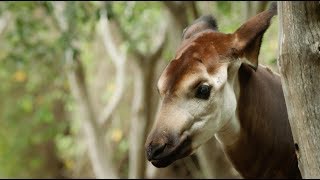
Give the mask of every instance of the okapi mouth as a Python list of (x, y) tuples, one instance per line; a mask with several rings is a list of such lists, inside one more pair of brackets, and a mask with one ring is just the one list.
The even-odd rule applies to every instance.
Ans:
[(171, 149), (166, 152), (163, 153), (156, 157), (156, 158), (149, 160), (155, 167), (159, 168), (163, 168), (168, 166), (177, 160), (185, 157), (191, 154), (192, 150), (191, 145), (191, 139), (188, 135), (184, 134), (183, 135), (179, 143)]

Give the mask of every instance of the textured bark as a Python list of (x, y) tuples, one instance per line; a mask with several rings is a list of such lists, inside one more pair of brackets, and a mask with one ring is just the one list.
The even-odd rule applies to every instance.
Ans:
[(280, 30), (279, 35), (279, 59), (278, 66), (280, 70), (283, 89), (287, 106), (289, 119), (293, 135), (296, 145), (296, 151), (299, 161), (299, 167), (303, 178), (320, 178), (320, 98), (319, 94), (320, 84), (320, 11), (320, 3), (307, 1), (301, 2), (290, 2), (284, 1), (278, 3), (279, 25)]

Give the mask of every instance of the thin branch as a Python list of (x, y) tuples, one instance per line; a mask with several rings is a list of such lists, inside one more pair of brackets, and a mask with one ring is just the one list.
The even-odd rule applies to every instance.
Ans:
[(147, 59), (149, 63), (156, 64), (160, 58), (160, 57), (162, 54), (168, 41), (168, 30), (167, 25), (164, 32), (162, 35), (161, 41), (160, 42), (156, 49), (155, 47), (155, 49), (154, 52), (149, 55)]
[(115, 44), (111, 36), (110, 37), (111, 33), (109, 26), (109, 21), (107, 17), (107, 13), (106, 9), (102, 9), (100, 12), (100, 19), (99, 26), (100, 34), (101, 34), (104, 46), (116, 68), (116, 84), (117, 90), (113, 96), (111, 98), (109, 102), (103, 109), (98, 119), (98, 122), (103, 126), (101, 126), (103, 129), (106, 128), (112, 114), (118, 105), (122, 97), (123, 91), (124, 93), (125, 71), (125, 64), (127, 59), (126, 54), (126, 53), (119, 52), (115, 45)]
[(0, 36), (5, 32), (6, 28), (7, 28), (11, 18), (11, 14), (9, 12), (5, 12), (7, 13), (4, 13), (0, 19)]
[[(132, 38), (131, 40), (131, 36), (123, 29), (125, 28), (122, 28), (121, 24), (118, 18), (117, 17), (116, 15), (114, 18), (113, 16), (113, 20), (115, 24), (118, 28), (116, 29), (118, 29), (120, 34), (122, 38), (123, 39), (124, 39), (130, 43), (128, 44), (134, 44)], [(145, 59), (145, 57), (141, 51), (134, 47), (130, 47), (130, 49), (132, 52), (132, 53), (136, 58), (137, 59)]]
[(57, 22), (59, 27), (62, 32), (66, 32), (68, 28), (68, 25), (64, 19), (64, 15), (63, 14), (65, 13), (63, 13), (65, 5), (66, 2), (60, 1), (62, 2), (52, 2), (52, 4), (54, 8), (55, 23), (56, 22)]

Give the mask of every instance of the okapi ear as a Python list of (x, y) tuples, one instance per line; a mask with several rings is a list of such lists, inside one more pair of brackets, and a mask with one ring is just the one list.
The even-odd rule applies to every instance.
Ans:
[(248, 62), (251, 67), (256, 70), (258, 66), (258, 58), (261, 44), (263, 35), (270, 25), (270, 22), (273, 16), (277, 14), (277, 6), (276, 2), (273, 2), (268, 10), (262, 12), (251, 18), (235, 31), (234, 35), (235, 41), (235, 48), (239, 54), (240, 57), (244, 57), (250, 62)]
[(187, 39), (200, 32), (207, 30), (217, 31), (218, 29), (217, 24), (215, 18), (211, 15), (204, 15), (197, 19), (189, 26), (183, 30), (182, 38), (183, 40)]

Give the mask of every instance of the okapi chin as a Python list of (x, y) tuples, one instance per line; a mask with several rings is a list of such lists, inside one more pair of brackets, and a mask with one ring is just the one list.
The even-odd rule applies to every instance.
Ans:
[(263, 35), (268, 28), (272, 18), (277, 12), (276, 5), (271, 8), (249, 19), (233, 33), (227, 34), (219, 32), (215, 19), (211, 16), (204, 16), (198, 19), (194, 23), (184, 30), (181, 45), (177, 51), (175, 57), (166, 67), (160, 77), (157, 85), (161, 99), (161, 104), (154, 123), (145, 144), (147, 158), (155, 167), (165, 167), (177, 160), (188, 156), (197, 150), (197, 148), (214, 136), (220, 143), (226, 155), (236, 170), (245, 178), (301, 178), (294, 143), (288, 118), (286, 106), (279, 76), (267, 68), (258, 64), (258, 58)]

